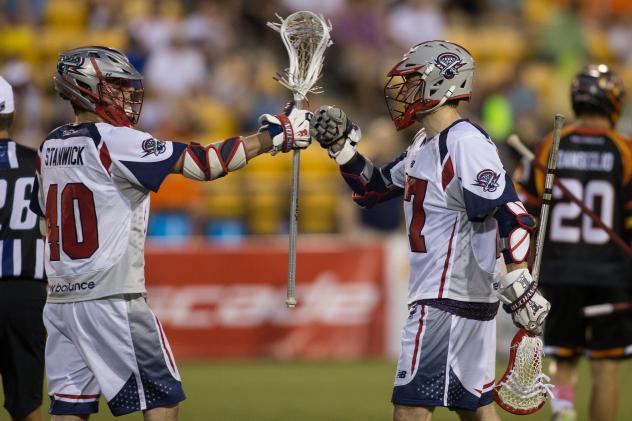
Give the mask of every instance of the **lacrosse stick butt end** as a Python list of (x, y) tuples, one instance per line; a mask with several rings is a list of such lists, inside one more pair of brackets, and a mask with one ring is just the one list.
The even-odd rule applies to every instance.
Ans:
[(297, 302), (295, 297), (288, 297), (285, 302), (287, 307), (287, 308), (291, 309), (296, 307), (297, 303)]

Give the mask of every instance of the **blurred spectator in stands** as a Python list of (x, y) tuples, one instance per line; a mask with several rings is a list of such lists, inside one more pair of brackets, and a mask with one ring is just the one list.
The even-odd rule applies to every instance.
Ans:
[(13, 93), (16, 99), (15, 103), (17, 108), (15, 115), (13, 137), (22, 144), (35, 149), (39, 147), (40, 131), (40, 123), (42, 112), (42, 97), (40, 93), (32, 82), (32, 75), (29, 64), (20, 58), (16, 57), (7, 61), (0, 73), (3, 74), (8, 83), (13, 86)]
[(234, 6), (225, 3), (217, 2), (200, 2), (198, 8), (195, 13), (191, 13), (185, 18), (182, 24), (182, 31), (183, 35), (191, 44), (196, 46), (202, 50), (210, 61), (220, 60), (222, 55), (237, 42), (235, 37), (238, 33), (230, 26), (234, 24), (233, 14), (235, 13)]
[(332, 19), (333, 23), (332, 39), (334, 39), (337, 55), (334, 59), (337, 76), (350, 88), (353, 102), (364, 111), (375, 115), (377, 110), (382, 111), (383, 106), (381, 102), (376, 104), (374, 93), (371, 88), (380, 84), (384, 74), (379, 66), (375, 66), (376, 58), (380, 56), (386, 46), (384, 16), (386, 12), (385, 4), (376, 0), (348, 0), (346, 6)]
[(407, 0), (394, 7), (387, 16), (387, 29), (389, 37), (393, 40), (398, 47), (405, 49), (424, 41), (445, 38), (445, 26), (444, 15), (440, 8), (444, 0)]
[(48, 0), (5, 0), (0, 2), (0, 6), (2, 6), (2, 10), (8, 19), (7, 20), (12, 23), (18, 23), (37, 24), (41, 21), (47, 1)]
[(148, 90), (154, 91), (159, 95), (174, 97), (181, 97), (187, 95), (196, 90), (204, 87), (208, 82), (208, 71), (204, 57), (200, 51), (191, 45), (182, 32), (175, 32), (167, 45), (162, 48), (152, 50), (147, 60), (145, 68), (145, 79)]
[(613, 18), (613, 24), (607, 29), (607, 33), (609, 45), (613, 52), (622, 63), (632, 66), (632, 13), (626, 13)]
[(302, 10), (309, 10), (317, 13), (322, 14), (326, 17), (336, 15), (339, 11), (345, 7), (346, 0), (282, 0), (279, 2), (291, 12)]
[(178, 3), (171, 1), (153, 1), (148, 3), (149, 7), (146, 16), (137, 17), (130, 22), (129, 27), (134, 38), (138, 40), (147, 51), (159, 50), (169, 45), (179, 25), (179, 18), (180, 12)]

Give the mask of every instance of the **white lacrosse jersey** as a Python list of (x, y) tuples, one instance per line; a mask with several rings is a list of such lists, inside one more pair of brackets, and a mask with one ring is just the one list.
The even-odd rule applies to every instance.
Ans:
[(493, 287), (494, 279), (499, 270), (497, 242), (497, 221), (488, 215), (496, 208), (507, 202), (518, 200), (515, 190), (501, 163), (496, 147), (487, 134), (468, 120), (460, 119), (432, 138), (427, 139), (423, 130), (417, 133), (404, 158), (391, 169), (392, 182), (404, 190), (404, 206), (407, 230), (410, 242), (410, 277), (408, 289), (409, 303), (424, 299), (449, 299), (472, 302), (497, 302)]
[(83, 123), (62, 126), (51, 132), (39, 149), (36, 161), (37, 175), (31, 205), (33, 210), (46, 218), (47, 233), (45, 253), (45, 267), (50, 287), (48, 301), (57, 303), (87, 300), (129, 293), (144, 293), (144, 245), (149, 207), (149, 192), (157, 190), (187, 145), (180, 143), (156, 140), (150, 134), (125, 127), (116, 127), (106, 123)]

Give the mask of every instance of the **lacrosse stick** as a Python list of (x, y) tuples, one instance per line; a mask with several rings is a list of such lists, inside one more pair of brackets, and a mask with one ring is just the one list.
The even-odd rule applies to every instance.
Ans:
[(544, 242), (548, 221), (548, 217), (552, 196), (552, 189), (557, 162), (557, 158), (562, 127), (565, 119), (561, 114), (556, 114), (554, 120), (553, 141), (549, 156), (543, 193), (538, 232), (536, 239), (534, 261), (531, 274), (534, 282), (538, 282)]
[[(541, 339), (531, 334), (524, 329), (520, 329), (514, 337), (510, 346), (510, 357), (507, 369), (501, 380), (494, 388), (494, 399), (502, 408), (511, 413), (522, 415), (533, 413), (540, 409), (544, 404), (548, 395), (552, 394), (550, 385), (546, 382), (550, 380), (542, 371), (543, 344)], [(541, 209), (538, 233), (536, 240), (534, 262), (532, 270), (533, 282), (538, 283), (544, 240), (547, 226), (548, 214), (552, 196), (552, 188), (557, 161), (561, 130), (564, 122), (564, 116), (557, 114), (554, 120), (553, 144), (549, 156)]]
[[(313, 87), (320, 75), (324, 60), (324, 51), (333, 43), (330, 39), (331, 23), (325, 21), (324, 17), (309, 11), (298, 11), (284, 19), (277, 15), (281, 23), (268, 22), (267, 26), (279, 32), (288, 54), (289, 60), (289, 67), (275, 79), (284, 86), (292, 91), (294, 100), (297, 107), (304, 108), (307, 104), (306, 96), (308, 92), (315, 93), (323, 92), (320, 87)], [(295, 288), (296, 262), (296, 249), (298, 206), (299, 172), (300, 168), (300, 150), (294, 150), (292, 168), (292, 179), (289, 233), (288, 282), (286, 304), (288, 308), (296, 307)]]
[[(581, 200), (565, 187), (564, 183), (558, 179), (554, 179), (553, 184), (559, 188), (563, 195), (569, 200), (578, 206), (584, 214), (588, 216), (594, 224), (605, 231), (617, 246), (629, 256), (632, 258), (632, 248), (616, 233), (601, 220), (599, 216), (586, 206), (582, 200)], [(530, 161), (535, 168), (546, 173), (546, 168), (540, 162), (535, 159), (535, 155), (523, 144), (517, 135), (513, 134), (508, 137), (507, 143), (523, 156)]]
[(493, 392), (496, 403), (508, 412), (519, 415), (526, 415), (538, 411), (544, 404), (548, 396), (552, 396), (552, 385), (548, 384), (551, 379), (542, 372), (543, 343), (539, 337), (531, 335), (525, 329), (520, 329), (513, 338), (510, 347), (510, 354), (508, 366), (503, 376), (495, 387)]

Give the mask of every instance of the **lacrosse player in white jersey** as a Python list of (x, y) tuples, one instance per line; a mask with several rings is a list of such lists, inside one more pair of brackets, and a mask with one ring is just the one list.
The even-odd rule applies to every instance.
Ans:
[(44, 312), (44, 320), (48, 335), (46, 350), (46, 372), (51, 403), (49, 411), (55, 420), (84, 420), (98, 410), (98, 398), (103, 395), (114, 416), (142, 410), (146, 420), (176, 420), (179, 402), (185, 398), (175, 361), (160, 323), (145, 301), (144, 269), (144, 244), (149, 206), (149, 191), (157, 191), (167, 174), (177, 173), (196, 181), (214, 180), (245, 166), (248, 160), (264, 152), (284, 152), (309, 146), (309, 112), (289, 106), (282, 115), (261, 115), (259, 132), (249, 136), (232, 138), (204, 147), (194, 143), (188, 144), (154, 139), (150, 134), (133, 129), (139, 118), (143, 99), (142, 76), (119, 51), (104, 47), (84, 47), (61, 53), (53, 83), (57, 92), (74, 106), (76, 121), (53, 130), (40, 147), (36, 163), (37, 175), (30, 208), (45, 219), (47, 243), (45, 257), (50, 292)]
[[(401, 354), (398, 362), (392, 399), (394, 421), (429, 420), (435, 407), (442, 406), (456, 411), (462, 420), (499, 420), (491, 401), (495, 375), (495, 317), (500, 299), (516, 324), (539, 335), (550, 305), (540, 294), (527, 268), (530, 236), (535, 224), (526, 211), (501, 163), (495, 145), (484, 131), (469, 120), (461, 118), (456, 108), (459, 101), (470, 99), (475, 64), (468, 51), (456, 44), (444, 41), (428, 41), (415, 46), (389, 72), (385, 92), (388, 108), (398, 131), (418, 122), (420, 129), (405, 152), (388, 165), (378, 168), (356, 151), (361, 132), (340, 108), (326, 106), (318, 108), (311, 121), (311, 134), (340, 166), (342, 176), (354, 192), (353, 199), (358, 205), (369, 207), (396, 197), (403, 199), (410, 250), (410, 277), (408, 289), (409, 315), (401, 334)], [(499, 274), (499, 251), (503, 256), (509, 272), (503, 276)]]

